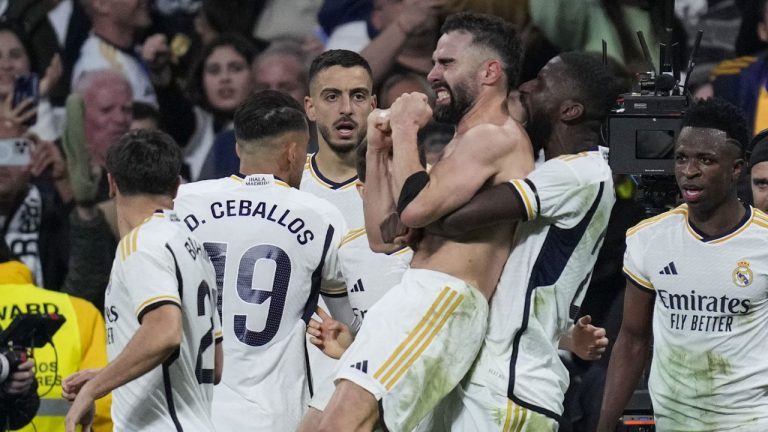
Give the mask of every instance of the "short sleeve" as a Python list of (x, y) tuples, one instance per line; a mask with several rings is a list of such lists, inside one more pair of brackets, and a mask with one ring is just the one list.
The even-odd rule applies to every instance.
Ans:
[(627, 234), (626, 243), (627, 247), (625, 252), (623, 272), (630, 281), (639, 288), (650, 291), (655, 290), (650, 280), (649, 274), (644, 264), (645, 253), (642, 238), (638, 233)]
[(181, 307), (178, 279), (181, 275), (177, 275), (174, 257), (170, 250), (166, 247), (156, 247), (155, 250), (139, 247), (137, 251), (126, 258), (125, 263), (125, 280), (127, 285), (127, 292), (138, 320), (141, 321), (144, 314), (156, 308), (166, 304), (174, 304)]
[[(555, 226), (562, 228), (571, 228), (578, 223), (592, 206), (594, 202), (598, 197), (602, 179), (587, 175), (578, 175), (575, 164), (559, 159), (553, 159), (548, 161), (535, 170), (525, 180), (513, 180), (509, 183), (518, 195), (526, 210), (528, 221), (540, 218), (551, 220)], [(587, 157), (581, 157), (584, 162), (588, 161)], [(589, 169), (586, 163), (584, 169)]]

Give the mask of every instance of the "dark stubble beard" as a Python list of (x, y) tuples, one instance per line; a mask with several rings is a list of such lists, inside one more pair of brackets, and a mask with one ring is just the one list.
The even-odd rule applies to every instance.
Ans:
[(446, 85), (445, 86), (450, 95), (450, 103), (447, 105), (436, 105), (434, 110), (433, 117), (437, 122), (457, 125), (462, 118), (470, 109), (474, 101), (474, 97), (467, 86), (462, 84), (457, 84), (454, 89)]
[(330, 128), (317, 124), (317, 128), (320, 134), (330, 149), (332, 151), (337, 154), (344, 155), (354, 151), (357, 146), (362, 139), (361, 137), (365, 135), (365, 130), (358, 129), (355, 142), (349, 143), (333, 143)]

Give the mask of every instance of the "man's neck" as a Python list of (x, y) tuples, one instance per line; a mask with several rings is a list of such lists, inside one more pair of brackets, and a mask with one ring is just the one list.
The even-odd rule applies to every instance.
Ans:
[(102, 20), (97, 20), (93, 26), (93, 31), (98, 37), (119, 48), (125, 49), (129, 49), (133, 48), (134, 42), (135, 29), (130, 27), (118, 26), (113, 23)]
[(140, 225), (158, 209), (173, 209), (173, 201), (171, 197), (159, 195), (137, 195), (135, 196), (122, 196), (117, 199), (118, 230), (121, 237), (123, 237), (136, 227)]
[[(288, 179), (288, 169), (282, 169), (276, 164), (253, 162), (243, 159), (241, 159), (240, 169), (240, 173), (245, 176), (260, 174), (267, 174), (284, 180)], [(270, 160), (265, 158), (262, 160)]]
[(743, 204), (739, 201), (735, 192), (722, 203), (714, 208), (710, 209), (702, 209), (697, 206), (688, 206), (689, 222), (708, 237), (716, 237), (728, 233), (739, 224), (745, 215), (746, 209)]
[(500, 93), (492, 90), (490, 90), (477, 97), (474, 104), (458, 123), (456, 130), (458, 135), (465, 133), (472, 128), (481, 124), (489, 124), (502, 125), (511, 119), (506, 107), (506, 97)]
[(599, 134), (595, 130), (582, 126), (570, 126), (558, 124), (554, 128), (549, 138), (548, 142), (543, 145), (546, 160), (552, 159), (567, 154), (577, 154), (599, 146)]
[(339, 183), (346, 181), (356, 176), (356, 167), (355, 162), (356, 152), (353, 150), (346, 153), (336, 153), (325, 143), (321, 136), (318, 143), (319, 149), (315, 156), (315, 161), (319, 170), (323, 176), (334, 182)]

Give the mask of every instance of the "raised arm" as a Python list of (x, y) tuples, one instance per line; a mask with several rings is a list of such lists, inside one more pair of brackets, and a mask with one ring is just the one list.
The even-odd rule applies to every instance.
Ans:
[(613, 432), (619, 419), (631, 396), (644, 369), (652, 335), (652, 320), (654, 304), (654, 294), (647, 290), (639, 288), (629, 281), (626, 284), (622, 325), (615, 345), (612, 351), (603, 398), (598, 431), (605, 432)]
[[(393, 147), (393, 167), (394, 187), (402, 222), (409, 227), (424, 227), (464, 205), (491, 179), (499, 173), (502, 160), (509, 160), (504, 157), (514, 150), (517, 144), (513, 138), (494, 125), (483, 125), (474, 127), (452, 141), (444, 156), (427, 175), (419, 162), (417, 146), (417, 131), (431, 119), (431, 112), (425, 95), (418, 93), (401, 95), (391, 108), (391, 123)], [(527, 175), (527, 170), (519, 175)]]
[(366, 166), (366, 174), (365, 191), (363, 198), (365, 225), (370, 247), (374, 252), (386, 252), (389, 248), (389, 244), (382, 239), (380, 228), (381, 223), (395, 212), (395, 200), (390, 175), (390, 170), (392, 143), (388, 112), (383, 110), (376, 109), (368, 116)]

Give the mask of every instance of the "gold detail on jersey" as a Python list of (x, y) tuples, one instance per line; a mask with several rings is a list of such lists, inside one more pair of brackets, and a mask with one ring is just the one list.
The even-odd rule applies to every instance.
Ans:
[(457, 291), (445, 287), (428, 311), (406, 339), (402, 342), (388, 359), (374, 374), (374, 378), (380, 381), (387, 389), (391, 389), (427, 348), (445, 324), (448, 319), (464, 299), (464, 295), (459, 295)]
[(290, 188), (291, 186), (287, 183), (283, 181), (275, 179), (274, 184), (279, 186), (286, 187)]
[(366, 234), (366, 231), (364, 227), (362, 228), (357, 229), (353, 230), (350, 230), (342, 239), (340, 243), (339, 247), (344, 246), (344, 245), (361, 236)]
[(162, 295), (158, 296), (152, 297), (142, 303), (136, 310), (137, 317), (144, 309), (152, 304), (165, 300), (169, 300), (175, 303), (180, 305), (181, 303), (180, 299), (175, 296)]
[(625, 266), (624, 265), (623, 270), (633, 281), (639, 285), (644, 287), (650, 290), (654, 290), (655, 289), (652, 283), (637, 275)]
[(525, 188), (520, 180), (514, 180), (509, 181), (515, 188), (519, 194), (523, 199), (525, 207), (526, 207), (527, 219), (529, 221), (533, 220), (535, 215), (533, 207), (531, 201), (528, 196)]
[(321, 292), (322, 294), (331, 295), (335, 295), (346, 294), (347, 290), (346, 286), (342, 286), (338, 287), (327, 287), (322, 289)]
[(752, 283), (753, 279), (753, 273), (750, 268), (750, 264), (749, 261), (743, 260), (737, 263), (736, 269), (732, 272), (732, 276), (734, 284), (740, 287), (747, 287)]
[[(676, 208), (668, 211), (659, 215), (642, 221), (633, 227), (627, 230), (626, 237), (629, 237), (635, 234), (642, 229), (652, 225), (668, 217), (675, 215), (683, 215), (687, 217), (687, 205), (684, 204)], [(696, 236), (695, 232), (691, 233)]]
[(231, 175), (229, 178), (236, 181), (240, 183), (243, 183), (243, 179), (235, 175)]

